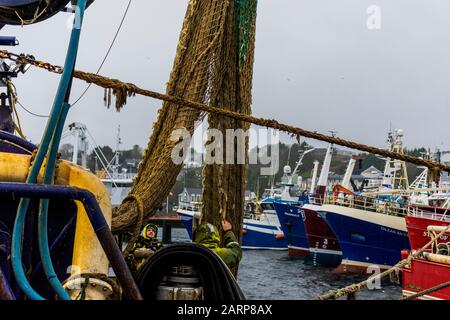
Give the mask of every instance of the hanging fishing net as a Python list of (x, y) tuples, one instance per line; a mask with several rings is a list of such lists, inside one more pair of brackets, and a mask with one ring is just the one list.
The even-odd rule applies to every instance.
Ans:
[[(256, 13), (257, 0), (191, 0), (188, 5), (170, 78), (166, 92), (171, 95), (185, 99), (248, 114), (251, 112), (251, 99)], [(204, 116), (197, 111), (165, 102), (159, 111), (157, 120), (153, 126), (153, 131), (129, 197), (113, 215), (113, 230), (117, 232), (130, 230), (144, 218), (153, 215), (165, 200), (182, 168), (182, 164), (175, 164), (170, 156), (177, 142), (170, 138), (175, 129), (185, 129), (193, 135), (195, 123)], [(246, 164), (240, 165), (208, 165), (204, 167), (203, 218), (217, 225), (221, 216), (226, 216), (238, 230), (238, 222), (242, 220), (245, 189)], [(245, 130), (249, 126), (239, 121), (209, 115), (209, 126), (220, 130), (241, 128)], [(247, 151), (249, 141), (245, 141), (245, 147)], [(140, 203), (143, 210), (139, 210)]]

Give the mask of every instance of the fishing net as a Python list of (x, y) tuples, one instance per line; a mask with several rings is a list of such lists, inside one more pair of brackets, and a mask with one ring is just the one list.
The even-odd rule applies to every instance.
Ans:
[(29, 3), (17, 6), (12, 5), (0, 5), (0, 23), (5, 24), (18, 25), (30, 24), (39, 22), (47, 19), (58, 13), (67, 6), (66, 5), (71, 1), (69, 0), (37, 0), (35, 1), (29, 1)]
[[(251, 100), (256, 13), (257, 0), (190, 0), (187, 9), (172, 70), (166, 92), (171, 95), (190, 100), (249, 114), (251, 110)], [(158, 114), (144, 157), (141, 163), (131, 191), (133, 201), (126, 201), (114, 213), (112, 226), (113, 231), (120, 232), (129, 230), (141, 219), (138, 208), (138, 202), (142, 202), (144, 218), (153, 215), (165, 200), (183, 166), (174, 163), (171, 157), (172, 151), (177, 143), (171, 137), (174, 130), (184, 128), (193, 135), (196, 121), (204, 117), (198, 111), (164, 102)], [(239, 165), (208, 165), (204, 167), (203, 218), (218, 225), (221, 216), (227, 216), (238, 232), (242, 218), (245, 187), (246, 164)], [(240, 128), (245, 129), (249, 126), (238, 121), (209, 115), (209, 126), (220, 130)], [(247, 151), (249, 141), (245, 140), (245, 147)]]

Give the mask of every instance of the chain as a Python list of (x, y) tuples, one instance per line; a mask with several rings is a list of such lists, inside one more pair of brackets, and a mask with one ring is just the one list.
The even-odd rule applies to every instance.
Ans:
[(29, 64), (34, 66), (40, 68), (44, 69), (53, 73), (60, 74), (63, 72), (63, 68), (61, 66), (53, 65), (49, 63), (42, 61), (37, 60), (31, 55), (18, 54), (12, 53), (6, 50), (0, 50), (0, 58), (3, 59), (7, 59), (13, 61), (17, 64)]

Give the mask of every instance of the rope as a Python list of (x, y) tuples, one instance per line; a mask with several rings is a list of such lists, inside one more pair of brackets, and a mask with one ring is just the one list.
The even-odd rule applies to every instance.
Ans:
[(450, 173), (450, 166), (404, 154), (397, 153), (391, 151), (362, 144), (336, 137), (322, 134), (315, 131), (310, 131), (289, 125), (283, 124), (275, 120), (260, 118), (216, 107), (212, 107), (201, 103), (186, 100), (172, 96), (148, 90), (143, 89), (131, 83), (125, 83), (115, 79), (110, 79), (102, 76), (80, 71), (75, 71), (74, 77), (89, 83), (93, 83), (106, 89), (112, 89), (113, 93), (116, 97), (116, 109), (120, 110), (127, 102), (127, 98), (137, 94), (172, 103), (176, 105), (192, 108), (200, 111), (228, 117), (237, 120), (290, 133), (297, 137), (301, 136), (342, 146), (395, 159), (412, 163), (421, 166), (425, 166), (434, 170), (442, 170)]
[[(92, 83), (105, 89), (111, 89), (116, 98), (116, 109), (119, 110), (126, 104), (127, 98), (137, 94), (168, 102), (177, 105), (177, 107), (182, 106), (226, 117), (264, 127), (271, 128), (289, 133), (295, 136), (309, 138), (338, 145), (345, 147), (407, 162), (420, 166), (425, 166), (433, 170), (442, 170), (450, 173), (450, 166), (432, 161), (394, 152), (387, 150), (362, 144), (337, 137), (325, 135), (315, 131), (311, 131), (281, 123), (275, 120), (256, 117), (216, 107), (209, 106), (205, 104), (187, 100), (172, 96), (141, 88), (131, 83), (127, 83), (95, 74), (81, 71), (75, 71), (74, 77), (88, 83)], [(16, 60), (20, 60), (25, 63), (29, 63), (35, 66), (57, 74), (62, 73), (63, 68), (49, 63), (33, 59), (29, 56), (19, 55), (4, 50), (0, 50), (0, 58)]]
[(444, 230), (437, 235), (431, 238), (431, 239), (427, 244), (417, 251), (410, 254), (408, 258), (401, 261), (391, 268), (377, 275), (373, 275), (366, 280), (356, 284), (351, 285), (341, 289), (335, 290), (323, 295), (314, 297), (314, 300), (325, 300), (336, 299), (342, 296), (355, 293), (359, 291), (371, 281), (377, 279), (375, 278), (381, 279), (401, 269), (405, 266), (410, 264), (412, 260), (420, 256), (428, 247), (434, 243), (434, 241), (446, 233), (450, 230), (450, 224)]
[(440, 290), (445, 288), (450, 287), (450, 281), (449, 281), (433, 287), (417, 293), (409, 296), (403, 299), (404, 300), (410, 300), (418, 298), (430, 293)]
[[(107, 52), (102, 62), (97, 70), (96, 74), (98, 74), (101, 70), (107, 59), (115, 43), (122, 28), (124, 22), (127, 15), (132, 2), (132, 0), (129, 0), (129, 2), (126, 8), (121, 21), (113, 39)], [(78, 99), (77, 98), (73, 104), (72, 102), (72, 108), (83, 98), (90, 88), (92, 84), (89, 84), (82, 94), (80, 96)]]
[(13, 122), (14, 130), (18, 133), (21, 138), (26, 139), (26, 137), (24, 133), (23, 132), (20, 120), (20, 118), (17, 111), (16, 105), (17, 101), (17, 97), (16, 88), (10, 79), (6, 79), (6, 83), (8, 90), (9, 97), (12, 110), (13, 110), (16, 121), (17, 122)]
[(23, 132), (20, 126), (20, 123), (19, 125), (15, 123), (13, 123), (14, 130), (15, 130), (22, 139), (26, 139), (26, 137)]
[[(187, 100), (173, 96), (141, 88), (134, 84), (130, 83), (126, 83), (119, 80), (105, 77), (97, 74), (80, 71), (74, 71), (74, 77), (76, 78), (111, 91), (116, 97), (116, 109), (119, 110), (127, 103), (127, 98), (136, 95), (136, 94), (172, 103), (178, 107), (182, 106), (194, 109), (199, 111), (218, 115), (264, 127), (271, 128), (292, 134), (293, 136), (309, 138), (338, 145), (345, 147), (411, 163), (420, 166), (425, 166), (435, 171), (440, 170), (445, 171), (450, 173), (450, 166), (432, 161), (394, 152), (388, 150), (370, 146), (347, 140), (338, 137), (325, 135), (320, 133), (281, 123), (272, 119), (261, 118), (250, 115), (232, 111), (218, 107), (214, 107), (201, 103)], [(28, 56), (14, 54), (4, 50), (0, 50), (0, 58), (18, 60), (24, 63), (28, 63), (53, 73), (62, 73), (62, 67), (45, 62), (36, 60)]]
[(23, 26), (27, 24), (36, 23), (47, 19), (51, 17), (60, 12), (65, 8), (69, 0), (45, 0), (38, 3), (26, 4), (18, 6), (0, 6), (0, 21), (5, 24), (16, 25), (21, 25)]
[(49, 2), (47, 2), (47, 4), (39, 14), (39, 7), (43, 1), (44, 0), (41, 0), (40, 4), (39, 5), (36, 9), (34, 16), (32, 19), (23, 19), (17, 11), (14, 11), (16, 15), (20, 20), (21, 22), (21, 26), (27, 25), (35, 23), (37, 19), (38, 19), (45, 13), (49, 6)]
[(133, 248), (140, 233), (143, 224), (144, 216), (144, 205), (142, 199), (140, 199), (140, 197), (135, 194), (131, 194), (124, 198), (125, 199), (121, 202), (123, 203), (134, 200), (136, 202), (138, 211), (138, 216), (136, 225), (131, 238), (126, 247), (123, 253), (124, 257), (127, 257), (130, 253)]

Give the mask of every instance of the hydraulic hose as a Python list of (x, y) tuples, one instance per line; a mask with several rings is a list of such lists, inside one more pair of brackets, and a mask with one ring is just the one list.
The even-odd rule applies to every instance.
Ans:
[[(78, 50), (82, 24), (86, 5), (86, 0), (78, 0), (77, 5), (77, 12), (72, 30), (68, 51), (63, 72), (56, 95), (55, 99), (45, 131), (39, 148), (27, 179), (25, 183), (36, 183), (38, 175), (52, 140), (56, 135), (56, 129), (65, 123), (61, 116), (66, 105), (65, 100), (67, 102)], [(22, 263), (22, 250), (23, 230), (30, 199), (22, 198), (19, 203), (18, 209), (13, 230), (12, 241), (12, 249), (11, 258), (13, 271), (19, 286), (24, 293), (29, 299), (36, 300), (44, 300), (44, 298), (35, 291), (31, 286), (25, 274)], [(49, 278), (49, 273), (45, 275)]]
[(74, 187), (37, 184), (33, 184), (4, 182), (0, 182), (0, 197), (20, 197), (38, 199), (43, 199), (76, 200), (82, 203), (86, 212), (91, 225), (107, 257), (119, 283), (121, 284), (124, 298), (134, 300), (142, 300), (142, 296), (122, 253), (113, 235), (94, 194), (87, 190)]
[(6, 141), (8, 143), (19, 148), (24, 151), (24, 153), (30, 154), (35, 150), (37, 149), (37, 146), (19, 137), (5, 131), (0, 131), (0, 140)]
[[(65, 300), (71, 300), (58, 278), (55, 271), (51, 260), (48, 237), (48, 215), (49, 199), (41, 199), (40, 203), (38, 219), (38, 234), (39, 250), (43, 269), (48, 281), (53, 289), (60, 299)], [(54, 176), (57, 155), (65, 120), (71, 105), (65, 102), (58, 122), (48, 155), (43, 184), (52, 184)]]

